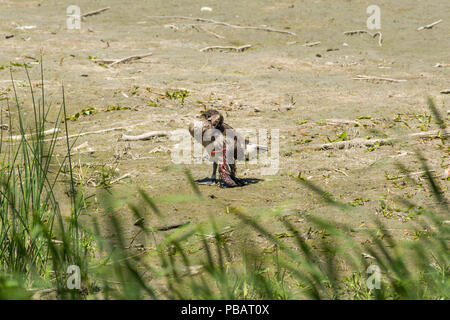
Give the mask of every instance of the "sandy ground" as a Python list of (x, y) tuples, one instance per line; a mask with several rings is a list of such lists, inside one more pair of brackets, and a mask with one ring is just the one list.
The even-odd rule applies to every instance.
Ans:
[[(406, 197), (423, 205), (434, 205), (421, 174), (414, 174), (414, 183), (403, 178), (389, 179), (406, 173), (396, 166), (403, 163), (412, 173), (423, 170), (413, 151), (417, 149), (428, 159), (430, 168), (439, 177), (450, 164), (448, 146), (441, 146), (441, 139), (420, 139), (407, 137), (392, 145), (379, 146), (372, 150), (365, 146), (340, 150), (316, 150), (315, 146), (333, 140), (345, 132), (346, 139), (398, 137), (413, 133), (437, 129), (434, 117), (429, 123), (426, 96), (432, 97), (448, 125), (447, 111), (450, 107), (450, 96), (439, 92), (450, 88), (450, 3), (446, 0), (426, 2), (410, 1), (377, 1), (381, 11), (382, 46), (368, 34), (344, 35), (345, 31), (366, 29), (366, 9), (373, 1), (179, 1), (114, 1), (76, 1), (83, 13), (108, 6), (110, 10), (82, 21), (80, 30), (66, 30), (66, 9), (73, 1), (0, 1), (0, 65), (29, 62), (32, 80), (39, 84), (39, 67), (31, 57), (37, 58), (43, 49), (45, 80), (48, 97), (56, 107), (61, 100), (61, 83), (64, 82), (68, 111), (71, 116), (89, 106), (101, 110), (111, 106), (123, 106), (131, 109), (97, 113), (68, 122), (70, 133), (84, 132), (124, 126), (130, 128), (128, 134), (139, 134), (151, 130), (173, 130), (187, 127), (189, 120), (206, 108), (215, 108), (223, 112), (226, 122), (237, 128), (280, 129), (280, 169), (275, 175), (261, 177), (259, 165), (239, 165), (238, 174), (245, 177), (262, 178), (261, 182), (241, 188), (227, 189), (200, 185), (204, 201), (167, 201), (168, 195), (176, 193), (192, 195), (192, 188), (180, 168), (174, 166), (166, 149), (171, 147), (171, 141), (163, 137), (148, 141), (124, 142), (119, 131), (79, 137), (76, 147), (86, 142), (93, 152), (75, 152), (75, 160), (82, 164), (105, 164), (117, 170), (115, 177), (129, 173), (131, 177), (114, 184), (117, 212), (126, 217), (131, 215), (125, 203), (139, 200), (135, 187), (141, 187), (157, 200), (169, 223), (204, 223), (210, 215), (216, 217), (222, 227), (235, 225), (237, 220), (229, 210), (234, 207), (255, 215), (262, 210), (278, 210), (303, 230), (308, 228), (302, 217), (312, 215), (347, 223), (359, 229), (370, 227), (372, 218), (379, 215), (397, 237), (407, 238), (413, 212), (396, 201), (396, 197)], [(355, 205), (355, 210), (345, 213), (330, 209), (311, 191), (295, 180), (299, 174), (333, 194), (341, 201)], [(297, 36), (282, 33), (233, 28), (196, 21), (154, 16), (200, 17), (240, 25), (271, 27), (292, 32)], [(152, 52), (151, 56), (130, 63), (107, 67), (95, 63), (89, 58), (117, 59)], [(206, 46), (239, 46), (248, 44), (252, 47), (242, 52), (199, 51)], [(196, 179), (210, 175), (210, 164), (182, 166), (190, 170)], [(102, 214), (97, 202), (100, 189), (90, 186), (92, 209), (86, 215)], [(19, 93), (25, 102), (25, 76), (22, 68), (14, 68), (13, 75), (19, 82)], [(164, 93), (187, 89), (190, 94), (183, 103), (166, 97)], [(0, 70), (0, 92), (11, 88), (9, 69)], [(357, 74), (403, 80), (399, 82), (355, 80)], [(280, 232), (282, 226), (275, 218), (267, 217), (261, 220), (275, 232)], [(441, 176), (438, 180), (447, 196), (449, 182)], [(444, 21), (430, 29), (415, 30), (440, 19)], [(268, 245), (261, 238), (247, 239), (261, 246)], [(156, 218), (148, 211), (147, 224), (156, 224)], [(238, 230), (234, 234), (236, 240), (247, 237)], [(131, 239), (136, 230), (131, 225), (127, 230)], [(36, 28), (21, 30), (17, 28), (28, 24)], [(319, 41), (319, 45), (308, 47), (303, 44)], [(389, 210), (383, 215), (383, 202), (388, 204)], [(200, 10), (202, 6), (212, 7), (212, 12)], [(61, 202), (66, 201), (61, 190)]]

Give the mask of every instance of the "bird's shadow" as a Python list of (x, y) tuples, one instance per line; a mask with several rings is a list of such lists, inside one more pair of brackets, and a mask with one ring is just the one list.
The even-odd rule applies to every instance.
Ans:
[[(202, 185), (215, 186), (219, 186), (223, 188), (231, 188), (231, 187), (225, 185), (222, 180), (219, 179), (215, 180), (210, 179), (212, 178), (207, 177), (203, 179), (201, 179), (195, 180), (196, 183)], [(252, 178), (239, 178), (240, 182), (242, 182), (242, 185), (240, 185), (233, 187), (232, 188), (244, 187), (251, 184), (255, 184), (263, 180), (264, 179)]]

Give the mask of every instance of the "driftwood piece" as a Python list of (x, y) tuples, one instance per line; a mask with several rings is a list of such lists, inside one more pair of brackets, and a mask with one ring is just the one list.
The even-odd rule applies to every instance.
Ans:
[(355, 139), (328, 143), (324, 144), (317, 145), (313, 148), (316, 150), (321, 150), (342, 149), (346, 149), (356, 147), (364, 146), (368, 147), (373, 146), (377, 143), (379, 143), (380, 147), (382, 145), (390, 144), (391, 143), (391, 139), (369, 139), (357, 138)]
[(244, 26), (235, 25), (224, 22), (212, 20), (213, 19), (207, 19), (195, 17), (177, 16), (148, 16), (148, 18), (156, 18), (175, 19), (194, 20), (192, 21), (204, 22), (228, 27), (238, 29), (242, 29), (257, 30), (271, 32), (286, 34), (293, 35), (291, 36), (295, 36), (297, 35), (293, 32), (288, 31), (284, 30), (275, 29), (267, 27)]
[(382, 33), (380, 32), (376, 32), (372, 37), (374, 38), (378, 36), (379, 36), (378, 40), (378, 44), (381, 48), (383, 39), (382, 37)]
[(128, 141), (148, 140), (154, 137), (159, 137), (168, 136), (168, 132), (166, 131), (151, 131), (137, 136), (131, 136), (123, 134), (122, 136), (122, 140), (127, 141)]
[[(358, 138), (350, 140), (334, 142), (312, 146), (316, 150), (346, 149), (356, 147), (364, 146), (369, 147), (374, 146), (377, 142), (380, 146), (392, 144), (396, 139), (401, 139), (402, 137), (397, 138), (375, 139), (368, 139)], [(416, 138), (425, 138), (446, 137), (450, 137), (450, 131), (444, 129), (440, 130), (435, 130), (423, 132), (409, 134), (405, 137)]]
[(417, 28), (417, 31), (425, 30), (426, 29), (430, 29), (434, 27), (436, 25), (442, 22), (444, 20), (440, 19), (430, 24)]
[[(83, 132), (78, 134), (69, 135), (68, 137), (69, 139), (73, 138), (77, 138), (82, 136), (94, 134), (100, 134), (109, 132), (114, 131), (118, 131), (127, 130), (130, 128), (128, 127), (117, 127), (115, 128), (111, 128), (94, 131)], [(61, 136), (54, 139), (47, 139), (43, 141), (61, 140), (66, 139), (68, 138), (65, 136)]]
[(109, 183), (111, 185), (122, 180), (126, 178), (131, 177), (131, 174), (129, 173), (127, 173), (113, 180)]
[(164, 226), (160, 227), (157, 227), (156, 230), (161, 231), (166, 231), (181, 227), (190, 224), (190, 221), (187, 221), (187, 222), (175, 224), (173, 225)]
[(397, 79), (382, 77), (371, 76), (365, 75), (358, 75), (352, 79), (357, 80), (368, 80), (366, 81), (374, 80), (392, 82), (404, 82), (408, 80), (403, 79)]
[(146, 53), (148, 54), (138, 55), (134, 55), (121, 59), (117, 60), (110, 64), (110, 66), (116, 65), (122, 63), (126, 63), (134, 60), (138, 60), (149, 56), (153, 54), (151, 53)]
[(363, 34), (371, 34), (368, 31), (364, 30), (354, 30), (350, 31), (346, 31), (342, 34), (347, 35)]
[(324, 122), (326, 124), (332, 125), (341, 124), (346, 124), (358, 126), (362, 126), (360, 125), (362, 124), (357, 121), (344, 119), (325, 119)]
[(346, 31), (342, 34), (347, 35), (365, 34), (366, 34), (370, 35), (373, 39), (374, 38), (378, 36), (379, 36), (378, 43), (381, 48), (382, 44), (382, 40), (383, 41), (382, 37), (382, 33), (380, 32), (372, 33), (365, 30), (353, 30), (351, 31)]
[(315, 46), (321, 44), (321, 42), (319, 41), (315, 42), (309, 42), (302, 45), (302, 46), (309, 47)]
[(89, 12), (85, 14), (82, 14), (81, 17), (83, 19), (87, 17), (88, 17), (92, 16), (97, 15), (110, 9), (110, 7), (106, 7), (101, 9), (100, 9)]
[[(36, 132), (32, 134), (18, 135), (6, 137), (6, 140), (9, 141), (17, 141), (22, 140), (23, 137), (27, 139), (30, 138), (31, 138), (36, 136)], [(44, 136), (53, 134), (59, 131), (59, 129), (55, 128), (44, 131), (43, 134)]]
[(242, 52), (252, 47), (250, 46), (252, 45), (245, 45), (237, 47), (233, 46), (211, 46), (200, 49), (201, 52), (205, 52), (215, 50), (232, 50), (238, 52)]

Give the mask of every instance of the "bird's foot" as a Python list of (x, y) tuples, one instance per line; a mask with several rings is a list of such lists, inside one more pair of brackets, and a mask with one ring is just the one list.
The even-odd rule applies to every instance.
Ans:
[(216, 178), (212, 178), (206, 177), (207, 178), (196, 180), (195, 181), (196, 183), (202, 185), (210, 185), (208, 186), (216, 185), (218, 182)]

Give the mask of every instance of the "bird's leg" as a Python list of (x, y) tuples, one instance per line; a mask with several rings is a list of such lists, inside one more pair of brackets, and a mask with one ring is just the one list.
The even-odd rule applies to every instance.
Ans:
[(211, 179), (213, 183), (216, 183), (217, 179), (216, 178), (216, 174), (218, 165), (217, 162), (213, 162), (213, 170), (212, 174)]

